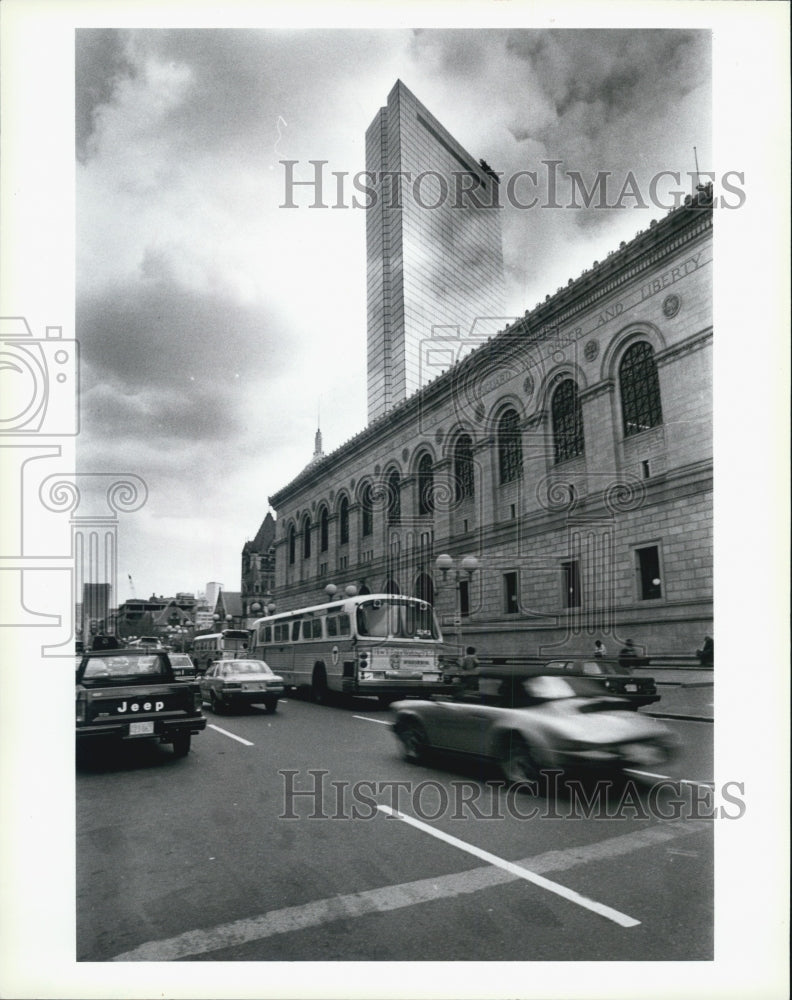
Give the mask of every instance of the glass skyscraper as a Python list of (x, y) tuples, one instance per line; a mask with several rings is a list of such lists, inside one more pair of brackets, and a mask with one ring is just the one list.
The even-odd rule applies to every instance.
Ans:
[(370, 193), (367, 213), (368, 421), (385, 414), (489, 336), (505, 326), (501, 225), (497, 176), (471, 156), (399, 80), (366, 132), (366, 168)]

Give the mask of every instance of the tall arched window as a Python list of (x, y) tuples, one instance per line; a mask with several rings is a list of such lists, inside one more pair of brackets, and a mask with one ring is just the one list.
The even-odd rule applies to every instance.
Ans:
[(418, 505), (419, 515), (427, 515), (434, 513), (434, 501), (433, 464), (431, 455), (427, 453), (421, 457), (418, 466)]
[(653, 349), (648, 342), (642, 341), (631, 346), (625, 353), (619, 367), (619, 378), (623, 421), (625, 438), (663, 423), (659, 383)]
[(373, 508), (372, 487), (370, 483), (366, 483), (361, 491), (361, 533), (363, 537), (373, 534)]
[(519, 414), (513, 409), (507, 409), (499, 419), (497, 433), (500, 481), (502, 484), (517, 480), (522, 477), (522, 446)]
[(474, 471), (472, 445), (472, 438), (466, 434), (462, 434), (457, 440), (454, 451), (454, 469), (455, 499), (458, 501), (473, 497), (474, 493)]
[(349, 501), (347, 497), (343, 496), (339, 505), (339, 545), (349, 544)]
[(576, 382), (570, 378), (565, 378), (559, 383), (552, 396), (551, 414), (554, 444), (554, 455), (556, 463), (576, 457), (584, 453), (584, 438), (582, 412)]
[(294, 564), (296, 557), (296, 530), (294, 524), (289, 526), (288, 535), (288, 558), (290, 564)]
[(310, 517), (306, 516), (303, 521), (302, 529), (303, 535), (302, 553), (305, 560), (311, 557), (311, 522)]
[(325, 553), (328, 549), (329, 543), (329, 514), (327, 508), (323, 506), (320, 517), (320, 551)]
[(387, 479), (387, 515), (389, 524), (399, 524), (401, 517), (400, 492), (400, 476), (398, 470), (393, 469)]

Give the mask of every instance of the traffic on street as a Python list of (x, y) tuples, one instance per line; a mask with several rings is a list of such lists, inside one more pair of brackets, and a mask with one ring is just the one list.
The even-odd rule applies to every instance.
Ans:
[(127, 741), (83, 753), (77, 765), (77, 961), (442, 961), (707, 960), (713, 958), (713, 829), (716, 819), (738, 818), (743, 808), (739, 788), (713, 786), (712, 722), (681, 716), (663, 720), (677, 750), (663, 766), (634, 766), (605, 773), (546, 767), (515, 785), (484, 757), (430, 753), (412, 760), (394, 732), (395, 709), (374, 698), (333, 696), (320, 706), (289, 692), (272, 712), (263, 703), (216, 711), (204, 704), (207, 724), (183, 758), (161, 743)]

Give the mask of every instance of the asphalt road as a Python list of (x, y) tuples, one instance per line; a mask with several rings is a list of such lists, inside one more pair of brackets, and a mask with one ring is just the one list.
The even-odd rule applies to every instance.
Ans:
[(588, 782), (574, 787), (553, 775), (554, 786), (537, 795), (509, 792), (493, 772), (440, 759), (420, 767), (405, 762), (389, 726), (394, 714), (371, 701), (318, 707), (291, 697), (272, 716), (258, 709), (227, 715), (206, 714), (210, 723), (185, 760), (172, 758), (170, 748), (141, 744), (79, 761), (77, 772), (77, 960), (82, 961), (222, 961), (709, 960), (713, 952), (713, 813), (736, 814), (735, 791), (712, 789), (712, 724), (669, 721), (684, 743), (680, 755), (660, 774), (635, 773), (594, 790)]

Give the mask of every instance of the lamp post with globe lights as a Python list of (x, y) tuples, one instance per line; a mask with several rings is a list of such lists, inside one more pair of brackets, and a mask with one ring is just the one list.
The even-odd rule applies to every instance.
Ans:
[(455, 641), (459, 656), (462, 656), (461, 620), (463, 611), (462, 590), (463, 583), (466, 587), (473, 575), (479, 568), (479, 560), (473, 555), (462, 556), (458, 566), (450, 554), (439, 554), (434, 564), (442, 576), (443, 584), (448, 583), (449, 573), (454, 587), (454, 627)]

